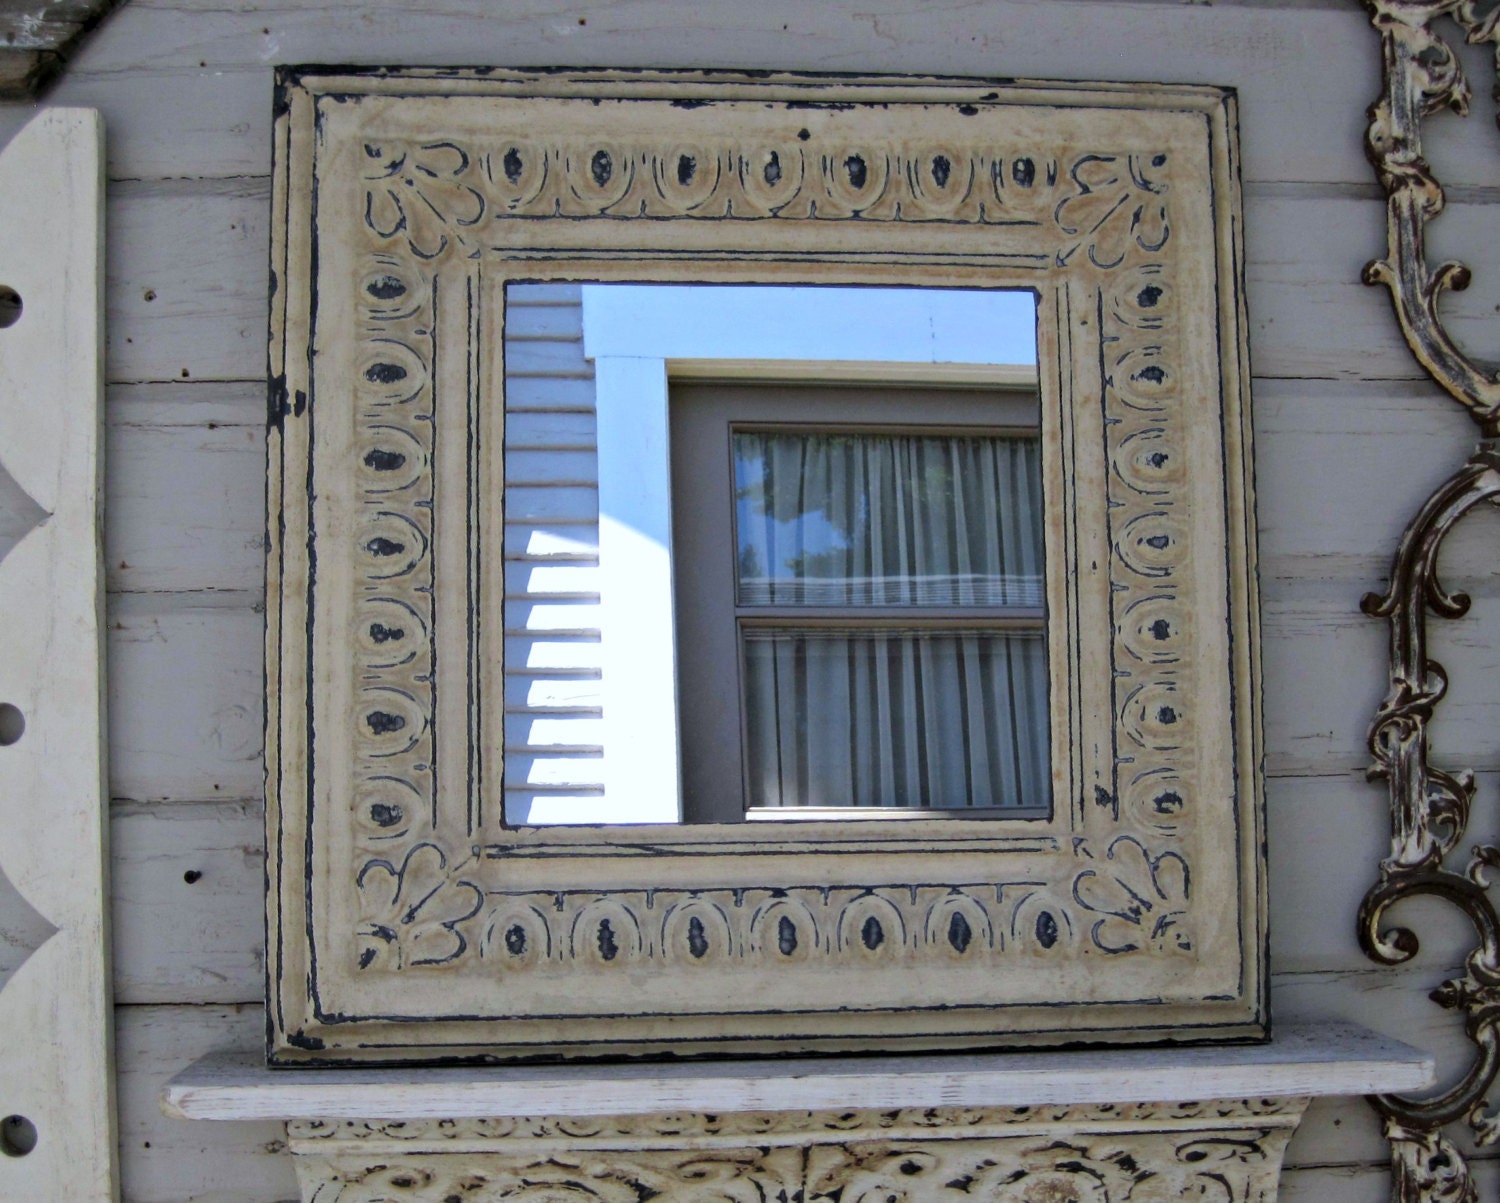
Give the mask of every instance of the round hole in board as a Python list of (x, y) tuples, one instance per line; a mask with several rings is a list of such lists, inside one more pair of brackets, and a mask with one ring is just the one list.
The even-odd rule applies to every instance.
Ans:
[(9, 328), (18, 322), (22, 314), (23, 302), (19, 292), (8, 286), (0, 285), (0, 328)]
[(19, 708), (9, 703), (0, 703), (0, 746), (9, 746), (14, 744), (22, 737), (26, 725), (24, 715)]
[(0, 1153), (12, 1157), (23, 1157), (32, 1152), (38, 1141), (37, 1127), (23, 1115), (11, 1114), (0, 1120)]

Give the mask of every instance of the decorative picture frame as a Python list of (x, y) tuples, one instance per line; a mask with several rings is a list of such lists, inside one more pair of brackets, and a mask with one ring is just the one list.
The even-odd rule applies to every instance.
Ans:
[[(678, 72), (304, 69), (281, 73), (275, 138), (267, 593), (269, 1049), (275, 1063), (674, 1055), (1260, 1038), (1267, 1030), (1257, 603), (1235, 101), (1218, 88)], [(1051, 818), (506, 828), (499, 799), (505, 739), (505, 288), (511, 282), (546, 280), (1020, 289), (1035, 293), (1042, 422), (1053, 799)]]

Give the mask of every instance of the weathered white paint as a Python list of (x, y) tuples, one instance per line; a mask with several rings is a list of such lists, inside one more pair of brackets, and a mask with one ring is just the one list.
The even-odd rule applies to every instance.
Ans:
[(277, 1117), (370, 1118), (372, 1097), (378, 1097), (378, 1115), (390, 1121), (536, 1114), (566, 1115), (868, 1109), (1174, 1101), (1179, 1099), (1361, 1094), (1420, 1090), (1433, 1082), (1430, 1054), (1348, 1024), (1285, 1025), (1269, 1043), (1218, 1048), (1104, 1049), (1059, 1052), (813, 1060), (771, 1059), (694, 1063), (451, 1069), (327, 1070), (314, 1074), (280, 1074), (243, 1055), (204, 1059), (173, 1079), (162, 1093), (167, 1112), (189, 1119), (257, 1119)]
[(41, 923), (31, 925), (30, 952), (0, 984), (0, 1197), (94, 1203), (117, 1198), (105, 877), (107, 852), (101, 622), (100, 513), (102, 206), (102, 126), (93, 111), (56, 109), (41, 114), (0, 153), (0, 283), (20, 294), (20, 318), (0, 331), (0, 458), (21, 493), (33, 501), (37, 522), (0, 561), (0, 706), (10, 707), (0, 718), (0, 874), (10, 893), (0, 907), (27, 908)]

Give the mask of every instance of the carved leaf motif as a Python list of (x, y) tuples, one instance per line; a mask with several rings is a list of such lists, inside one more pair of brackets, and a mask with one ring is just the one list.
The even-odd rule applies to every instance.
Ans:
[(364, 866), (357, 879), (365, 918), (357, 933), (361, 945), (360, 968), (377, 967), (391, 969), (440, 965), (459, 959), (468, 948), (468, 939), (459, 926), (478, 914), (484, 900), (484, 892), (457, 872), (449, 872), (447, 855), (433, 843), (420, 843), (409, 851), (399, 869), (386, 861), (371, 861)]
[(367, 145), (365, 222), (380, 240), (405, 235), (413, 253), (423, 259), (435, 259), (448, 248), (450, 239), (467, 246), (466, 232), (481, 224), (489, 212), (485, 194), (477, 185), (479, 178), (469, 153), (450, 141), (411, 146), (397, 144)]
[(1169, 189), (1163, 178), (1169, 160), (1167, 154), (1125, 156), (1086, 154), (1077, 159), (1068, 171), (1075, 190), (1058, 202), (1054, 215), (1058, 227), (1073, 239), (1058, 251), (1057, 262), (1065, 266), (1081, 248), (1095, 266), (1106, 269), (1118, 267), (1134, 249), (1152, 253), (1162, 250), (1171, 234), (1165, 193)]
[(1088, 910), (1101, 915), (1090, 930), (1095, 946), (1108, 953), (1130, 952), (1146, 946), (1162, 951), (1191, 951), (1193, 941), (1186, 920), (1189, 892), (1188, 864), (1176, 851), (1165, 851), (1153, 857), (1137, 839), (1127, 836), (1114, 840), (1102, 862), (1077, 874), (1073, 889), (1075, 900)]
[(461, 1157), (409, 1158), (361, 1169), (343, 1164), (323, 1172), (325, 1187), (314, 1196), (322, 1203), (445, 1203), (456, 1198), (486, 1203), (653, 1203), (769, 1203), (796, 1197), (801, 1157), (796, 1149), (738, 1149), (719, 1151), (626, 1151), (530, 1156), (469, 1154)]
[(1097, 1138), (966, 1140), (922, 1142), (857, 1143), (813, 1148), (809, 1154), (807, 1203), (1049, 1203), (1110, 1203), (1144, 1199), (1246, 1200), (1272, 1196), (1287, 1130), (1235, 1130), (1182, 1137), (1175, 1133), (1136, 1134)]
[[(504, 1118), (379, 1121), (295, 1119), (288, 1122), (288, 1134), (297, 1141), (349, 1142), (349, 1149), (366, 1140), (407, 1142), (415, 1145), (492, 1140), (502, 1149), (507, 1140), (563, 1139), (581, 1148), (591, 1143), (615, 1144), (622, 1138), (694, 1138), (704, 1136), (742, 1136), (757, 1147), (765, 1137), (806, 1134), (848, 1142), (858, 1133), (877, 1140), (892, 1129), (944, 1130), (945, 1139), (962, 1130), (1001, 1130), (1008, 1125), (1119, 1123), (1180, 1125), (1182, 1121), (1207, 1118), (1217, 1121), (1238, 1113), (1255, 1119), (1299, 1117), (1305, 1102), (1299, 1098), (1282, 1096), (1247, 1099), (1146, 1103), (1004, 1107), (943, 1107), (884, 1110), (659, 1113), (594, 1117), (517, 1116)], [(1183, 1145), (1177, 1152), (1191, 1151), (1192, 1145)]]

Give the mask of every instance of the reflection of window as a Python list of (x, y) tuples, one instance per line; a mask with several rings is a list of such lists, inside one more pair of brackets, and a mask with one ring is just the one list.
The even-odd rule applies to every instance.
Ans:
[(1048, 807), (1048, 682), (1044, 633), (1040, 457), (1031, 395), (924, 390), (774, 389), (706, 385), (673, 389), (674, 549), (685, 817), (701, 821), (826, 815), (924, 813), (1044, 815)]

